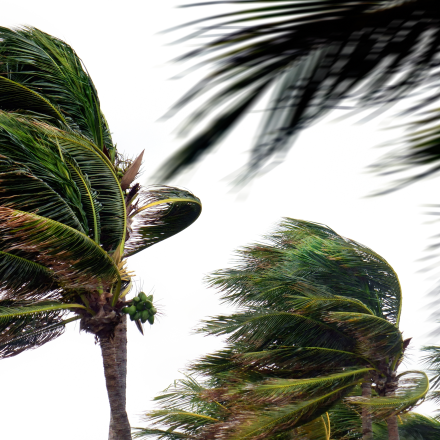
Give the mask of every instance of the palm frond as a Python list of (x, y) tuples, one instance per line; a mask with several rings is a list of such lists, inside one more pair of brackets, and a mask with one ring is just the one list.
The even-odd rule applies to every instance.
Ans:
[(316, 419), (311, 422), (301, 426), (302, 427), (297, 428), (291, 433), (290, 438), (293, 440), (330, 440), (332, 432), (331, 427), (329, 416), (329, 413), (325, 413)]
[(140, 439), (154, 437), (154, 438), (170, 440), (177, 440), (186, 439), (190, 437), (190, 435), (179, 432), (167, 430), (156, 429), (133, 427), (132, 430), (132, 439)]
[(427, 368), (428, 374), (429, 372), (430, 381), (432, 389), (438, 389), (440, 385), (440, 346), (425, 346), (421, 348), (425, 354), (422, 359)]
[(371, 1), (367, 3), (359, 1), (284, 1), (276, 4), (258, 0), (246, 2), (235, 0), (227, 2), (236, 7), (235, 11), (201, 20), (208, 23), (193, 35), (204, 39), (202, 45), (181, 58), (185, 60), (204, 57), (201, 64), (207, 64), (212, 68), (208, 75), (180, 99), (172, 110), (171, 115), (204, 94), (207, 100), (189, 116), (183, 125), (185, 134), (211, 114), (215, 114), (211, 125), (195, 134), (185, 147), (168, 160), (160, 172), (162, 177), (168, 178), (200, 159), (239, 119), (246, 109), (228, 118), (229, 108), (236, 106), (245, 97), (248, 102), (258, 101), (268, 89), (272, 89), (272, 95), (253, 148), (245, 176), (250, 177), (267, 164), (273, 165), (275, 156), (288, 148), (297, 134), (349, 96), (365, 107), (376, 103), (386, 107), (403, 98), (421, 84), (426, 83), (434, 77), (440, 45), (440, 18), (436, 0)]
[(307, 346), (331, 348), (343, 350), (352, 346), (354, 340), (321, 321), (293, 313), (273, 311), (264, 309), (254, 309), (243, 313), (226, 316), (219, 316), (206, 321), (204, 326), (199, 329), (200, 332), (213, 335), (229, 335), (227, 342), (244, 342), (258, 348), (263, 349), (275, 343), (287, 346)]
[[(350, 397), (346, 398), (346, 402), (353, 405), (363, 407), (367, 407), (371, 413), (381, 418), (385, 418), (391, 415), (413, 407), (417, 404), (425, 397), (429, 390), (429, 380), (427, 375), (421, 371), (407, 371), (399, 375), (399, 386), (393, 395), (369, 398), (363, 397)], [(409, 376), (408, 378), (402, 379), (405, 376)]]
[(140, 199), (137, 203), (133, 213), (129, 216), (133, 221), (129, 238), (125, 245), (125, 252), (124, 256), (129, 257), (143, 250), (178, 233), (190, 226), (199, 216), (201, 212), (201, 201), (191, 193), (177, 188), (160, 186), (141, 192)]
[(325, 320), (336, 324), (339, 328), (344, 330), (356, 340), (356, 348), (354, 352), (364, 357), (371, 359), (378, 359), (384, 356), (398, 356), (402, 353), (403, 341), (401, 331), (385, 319), (374, 316), (359, 313), (347, 312), (329, 312)]
[(299, 401), (305, 398), (309, 399), (324, 394), (334, 389), (338, 389), (350, 385), (356, 385), (363, 381), (366, 374), (374, 370), (370, 368), (363, 368), (361, 369), (355, 369), (325, 376), (321, 376), (303, 379), (274, 379), (255, 385), (250, 388), (250, 399), (260, 403), (271, 404), (281, 404), (294, 401)]
[(87, 220), (82, 207), (80, 191), (70, 177), (69, 171), (63, 160), (62, 154), (57, 143), (49, 143), (42, 139), (42, 133), (35, 129), (31, 129), (34, 125), (20, 115), (0, 112), (0, 154), (28, 169), (37, 178), (41, 180), (60, 196), (69, 206), (72, 209), (81, 225), (81, 230), (87, 230)]
[(61, 223), (33, 214), (7, 208), (0, 206), (0, 227), (2, 231), (2, 250), (8, 253), (12, 252), (50, 268), (65, 283), (71, 286), (97, 286), (106, 283), (111, 283), (120, 277), (118, 268), (106, 252), (90, 238), (80, 232)]
[[(440, 422), (430, 417), (420, 414), (412, 412), (399, 415), (398, 424), (400, 440), (436, 440), (440, 434)], [(388, 440), (388, 430), (385, 423), (373, 423), (373, 434), (375, 439), (380, 440)]]
[(286, 218), (272, 234), (266, 237), (267, 244), (257, 244), (238, 251), (241, 262), (237, 269), (216, 271), (208, 280), (211, 286), (219, 288), (223, 292), (222, 300), (243, 306), (258, 304), (281, 310), (288, 310), (290, 306), (285, 297), (292, 295), (308, 297), (337, 295), (359, 301), (376, 315), (395, 323), (399, 322), (401, 310), (401, 291), (398, 278), (394, 271), (384, 258), (365, 246), (341, 236), (326, 226), (311, 222)]
[(276, 365), (279, 369), (292, 372), (297, 371), (304, 373), (309, 372), (320, 371), (324, 372), (342, 368), (350, 368), (364, 364), (367, 365), (369, 361), (352, 352), (340, 350), (318, 347), (301, 347), (293, 346), (287, 347), (274, 348), (267, 350), (263, 350), (255, 352), (242, 352), (235, 354), (234, 359), (238, 365), (251, 367), (253, 369), (264, 369)]
[(59, 296), (59, 283), (55, 276), (54, 272), (41, 264), (21, 256), (11, 253), (3, 251), (0, 251), (0, 277), (1, 299), (7, 298), (24, 299), (30, 300), (46, 298), (55, 299)]
[(46, 99), (34, 90), (27, 87), (23, 84), (18, 83), (5, 76), (0, 76), (0, 107), (2, 110), (13, 111), (30, 111), (42, 114), (53, 118), (58, 122), (66, 123), (66, 121), (60, 111)]
[[(57, 107), (70, 127), (82, 133), (102, 149), (114, 150), (109, 130), (105, 119), (100, 109), (98, 96), (92, 81), (80, 59), (69, 45), (62, 41), (37, 29), (29, 27), (15, 30), (0, 27), (0, 56), (3, 60), (1, 73), (11, 80), (18, 84), (24, 85), (29, 89), (36, 92), (52, 104), (52, 106)], [(31, 110), (47, 114), (47, 110), (43, 107)]]
[(281, 406), (260, 411), (256, 414), (243, 412), (232, 416), (222, 427), (222, 431), (220, 431), (220, 438), (234, 439), (234, 440), (250, 438), (254, 440), (259, 440), (275, 434), (284, 432), (291, 429), (296, 428), (311, 422), (328, 411), (328, 409), (349, 392), (352, 386), (347, 384), (347, 386), (334, 389), (330, 392), (311, 399), (307, 399), (301, 400), (293, 404)]
[[(115, 172), (115, 168), (105, 154), (91, 141), (77, 132), (59, 129), (44, 122), (20, 115), (0, 114), (0, 121), (6, 133), (8, 143), (0, 145), (0, 153), (29, 167), (35, 175), (62, 193), (70, 201), (75, 193), (75, 198), (71, 203), (75, 201), (93, 232), (93, 236), (99, 236), (101, 242), (105, 249), (111, 251), (124, 241), (126, 222), (126, 214), (124, 196)], [(56, 178), (47, 175), (47, 168)], [(21, 140), (17, 147), (17, 136)], [(63, 185), (59, 190), (60, 181)], [(63, 169), (61, 174), (57, 169)], [(77, 174), (79, 169), (82, 176)], [(99, 211), (99, 222), (97, 215)]]
[(62, 320), (63, 313), (57, 313), (56, 315), (51, 311), (43, 316), (39, 316), (37, 320), (33, 320), (21, 323), (21, 325), (15, 325), (1, 332), (0, 337), (0, 359), (16, 356), (26, 350), (37, 348), (55, 339), (64, 333), (65, 325), (80, 318), (79, 316), (70, 318), (66, 320)]
[(38, 215), (52, 219), (85, 233), (83, 218), (79, 219), (69, 203), (47, 184), (39, 178), (33, 175), (30, 169), (23, 165), (12, 161), (3, 156), (0, 156), (0, 205), (17, 210), (31, 212), (38, 212)]

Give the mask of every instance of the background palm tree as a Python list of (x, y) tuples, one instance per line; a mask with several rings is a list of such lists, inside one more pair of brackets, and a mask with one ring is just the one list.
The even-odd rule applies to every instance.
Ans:
[(166, 162), (159, 172), (160, 177), (169, 178), (200, 159), (267, 93), (271, 94), (263, 119), (260, 125), (247, 167), (241, 174), (241, 178), (247, 179), (266, 166), (275, 164), (290, 146), (301, 130), (308, 127), (327, 112), (338, 107), (344, 100), (351, 99), (352, 108), (363, 109), (375, 106), (369, 117), (376, 116), (403, 99), (419, 93), (419, 100), (407, 111), (434, 109), (413, 117), (408, 136), (404, 141), (405, 147), (379, 165), (387, 165), (389, 171), (401, 171), (408, 168), (414, 168), (412, 175), (397, 183), (397, 187), (434, 174), (439, 170), (438, 135), (440, 131), (438, 105), (439, 86), (437, 78), (438, 56), (440, 49), (440, 14), (436, 0), (375, 0), (370, 2), (321, 0), (282, 1), (264, 0), (227, 0), (186, 5), (195, 6), (226, 3), (233, 10), (186, 24), (199, 27), (188, 38), (200, 37), (202, 42), (199, 47), (182, 56), (180, 60), (202, 59), (198, 65), (208, 65), (211, 71), (178, 101), (168, 114), (172, 115), (194, 100), (205, 97), (182, 125), (181, 134), (188, 135), (195, 129), (197, 134)]
[[(387, 420), (390, 439), (398, 439), (397, 414), (415, 405), (428, 392), (429, 382), (424, 372), (396, 373), (410, 340), (404, 341), (398, 327), (401, 309), (401, 293), (397, 276), (385, 260), (368, 248), (341, 236), (325, 226), (286, 218), (277, 231), (268, 237), (269, 243), (249, 246), (239, 252), (241, 260), (237, 267), (217, 272), (210, 279), (212, 285), (220, 288), (223, 293), (222, 300), (240, 306), (238, 313), (208, 319), (199, 330), (208, 335), (227, 335), (227, 347), (194, 363), (191, 370), (208, 376), (207, 389), (200, 389), (190, 379), (179, 384), (192, 389), (192, 394), (185, 392), (179, 396), (179, 388), (158, 398), (166, 403), (164, 409), (150, 413), (149, 418), (157, 424), (165, 424), (173, 436), (190, 434), (196, 438), (254, 439), (267, 438), (289, 438), (292, 429), (298, 438), (328, 438), (329, 420), (324, 414), (344, 399), (345, 403), (362, 409), (364, 439), (372, 439), (371, 416)], [(217, 415), (196, 415), (200, 404), (203, 411), (214, 409)], [(191, 404), (194, 396), (197, 411), (182, 407)], [(360, 394), (360, 383), (370, 392)], [(371, 396), (371, 384), (375, 392)]]
[[(107, 123), (100, 109), (98, 95), (91, 79), (78, 56), (66, 43), (34, 28), (13, 29), (0, 28), (0, 284), (0, 357), (5, 358), (42, 345), (62, 334), (66, 324), (81, 319), (81, 329), (94, 334), (101, 347), (107, 388), (111, 410), (110, 439), (131, 439), (130, 428), (125, 408), (126, 346), (126, 317), (123, 307), (132, 303), (125, 299), (130, 290), (132, 274), (126, 267), (126, 258), (177, 233), (195, 221), (201, 212), (200, 200), (189, 192), (169, 187), (157, 187), (147, 190), (133, 183), (141, 166), (142, 154), (134, 161), (122, 158), (113, 144)], [(142, 332), (140, 315), (132, 315)]]

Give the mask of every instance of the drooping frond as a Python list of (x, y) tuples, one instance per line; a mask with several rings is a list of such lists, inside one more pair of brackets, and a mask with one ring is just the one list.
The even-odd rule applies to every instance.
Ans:
[(346, 399), (347, 403), (361, 407), (367, 407), (371, 413), (381, 418), (385, 418), (392, 414), (395, 414), (413, 407), (425, 397), (429, 390), (429, 381), (427, 375), (421, 371), (408, 371), (399, 375), (399, 386), (393, 395), (382, 397), (382, 396), (370, 398), (362, 397), (349, 397)]
[(125, 252), (124, 256), (129, 257), (149, 247), (174, 235), (185, 229), (193, 223), (199, 216), (201, 212), (201, 204), (200, 200), (188, 191), (176, 188), (163, 186), (158, 186), (141, 192), (136, 207), (130, 217), (132, 221), (129, 238), (125, 245)]
[(52, 299), (56, 299), (59, 295), (59, 284), (53, 271), (43, 265), (24, 257), (2, 250), (0, 253), (0, 283), (1, 293), (0, 297), (3, 299), (7, 298), (24, 299), (32, 300), (33, 299), (40, 299), (48, 296)]
[(66, 320), (62, 320), (63, 313), (54, 314), (50, 312), (42, 316), (38, 316), (39, 319), (23, 322), (19, 325), (15, 325), (1, 332), (0, 337), (0, 359), (12, 357), (21, 353), (26, 350), (37, 348), (55, 339), (64, 333), (65, 325), (81, 318), (78, 316)]
[(0, 228), (2, 232), (2, 247), (5, 252), (12, 252), (43, 265), (51, 269), (62, 281), (70, 286), (96, 286), (103, 283), (112, 282), (120, 276), (117, 266), (105, 251), (91, 239), (82, 233), (68, 226), (40, 216), (0, 206)]

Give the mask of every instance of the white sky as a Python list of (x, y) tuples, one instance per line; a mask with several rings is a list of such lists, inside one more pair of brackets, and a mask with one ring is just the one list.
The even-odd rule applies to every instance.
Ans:
[[(386, 258), (398, 273), (403, 289), (404, 303), (401, 327), (405, 337), (413, 336), (413, 360), (417, 361), (416, 347), (432, 342), (426, 336), (433, 324), (427, 321), (430, 311), (423, 307), (427, 302), (426, 294), (432, 282), (425, 274), (416, 272), (424, 265), (418, 261), (436, 230), (436, 225), (428, 225), (422, 204), (435, 203), (438, 180), (430, 180), (388, 196), (377, 198), (364, 198), (384, 183), (365, 172), (365, 167), (383, 153), (372, 147), (393, 134), (380, 129), (396, 120), (378, 121), (364, 125), (354, 125), (353, 120), (333, 123), (334, 115), (303, 133), (285, 163), (238, 195), (231, 192), (225, 177), (245, 162), (259, 114), (255, 113), (242, 124), (198, 170), (172, 184), (182, 184), (200, 197), (203, 203), (203, 213), (197, 222), (184, 232), (133, 257), (129, 263), (145, 291), (154, 290), (164, 316), (141, 336), (133, 324), (129, 326), (128, 398), (127, 408), (132, 426), (142, 426), (138, 416), (152, 407), (151, 399), (175, 379), (189, 361), (220, 346), (220, 340), (191, 335), (191, 331), (203, 317), (214, 315), (224, 310), (214, 292), (203, 285), (202, 278), (209, 272), (232, 265), (233, 249), (257, 240), (284, 216), (325, 223), (341, 234), (367, 245)], [(207, 14), (208, 10), (178, 10), (173, 8), (175, 0), (164, 2), (131, 1), (85, 1), (65, 2), (44, 0), (26, 1), (3, 4), (0, 24), (4, 26), (31, 25), (61, 38), (72, 45), (87, 66), (98, 90), (102, 106), (120, 151), (135, 156), (144, 149), (144, 180), (179, 144), (173, 140), (171, 129), (176, 124), (155, 122), (197, 78), (198, 73), (177, 81), (166, 80), (182, 71), (183, 67), (165, 63), (185, 50), (185, 46), (164, 46), (174, 38), (173, 34), (157, 35), (159, 31)], [(108, 432), (109, 411), (99, 347), (91, 335), (79, 333), (79, 324), (73, 324), (62, 337), (38, 349), (0, 362), (2, 382), (0, 403), (1, 439), (105, 440)]]

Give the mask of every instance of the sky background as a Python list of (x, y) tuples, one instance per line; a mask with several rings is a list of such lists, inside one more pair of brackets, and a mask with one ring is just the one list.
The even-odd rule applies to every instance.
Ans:
[[(227, 310), (214, 291), (204, 286), (203, 279), (209, 272), (234, 265), (234, 250), (249, 243), (257, 241), (285, 216), (324, 223), (343, 235), (367, 245), (387, 259), (399, 275), (403, 291), (403, 312), (401, 326), (405, 337), (413, 337), (409, 367), (417, 365), (417, 347), (434, 342), (428, 335), (433, 327), (426, 295), (435, 280), (420, 271), (425, 265), (420, 261), (439, 226), (428, 216), (423, 205), (437, 202), (438, 179), (432, 179), (384, 197), (365, 197), (390, 182), (376, 177), (365, 168), (386, 152), (374, 146), (400, 133), (403, 129), (389, 130), (398, 120), (386, 115), (367, 124), (356, 124), (360, 116), (339, 121), (335, 112), (302, 133), (285, 162), (240, 192), (231, 190), (230, 174), (245, 163), (261, 113), (257, 108), (197, 169), (169, 183), (187, 187), (203, 201), (203, 213), (196, 223), (182, 233), (131, 258), (128, 266), (137, 273), (137, 291), (153, 292), (163, 314), (152, 327), (146, 326), (143, 337), (133, 325), (129, 324), (127, 409), (132, 426), (142, 426), (141, 414), (154, 406), (151, 399), (173, 381), (190, 361), (221, 346), (221, 340), (191, 334), (200, 319)], [(5, 26), (32, 25), (69, 43), (81, 57), (93, 79), (118, 150), (134, 158), (145, 148), (142, 183), (150, 181), (152, 172), (179, 144), (172, 132), (179, 120), (158, 121), (175, 100), (200, 78), (201, 72), (170, 80), (184, 70), (184, 66), (168, 62), (189, 48), (191, 43), (169, 45), (180, 33), (158, 34), (163, 30), (211, 13), (207, 8), (175, 9), (176, 1), (153, 2), (141, 1), (25, 1), (3, 4), (0, 25)], [(79, 333), (79, 324), (74, 322), (62, 337), (34, 351), (29, 351), (0, 363), (2, 382), (0, 403), (1, 437), (10, 439), (103, 440), (107, 438), (110, 411), (107, 399), (100, 350), (91, 334)], [(433, 408), (426, 404), (418, 410), (428, 414)]]

